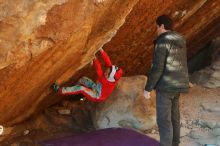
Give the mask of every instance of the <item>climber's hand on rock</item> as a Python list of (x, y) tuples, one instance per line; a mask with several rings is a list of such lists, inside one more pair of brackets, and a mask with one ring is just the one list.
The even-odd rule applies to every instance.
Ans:
[(151, 98), (150, 93), (150, 92), (144, 90), (144, 95), (145, 99), (150, 99)]
[(95, 54), (94, 57), (90, 63), (91, 66), (93, 66), (94, 60), (98, 59), (97, 58)]
[(4, 129), (4, 128), (1, 124), (0, 126), (0, 135), (3, 135)]
[(93, 59), (90, 63), (91, 66), (93, 66)]

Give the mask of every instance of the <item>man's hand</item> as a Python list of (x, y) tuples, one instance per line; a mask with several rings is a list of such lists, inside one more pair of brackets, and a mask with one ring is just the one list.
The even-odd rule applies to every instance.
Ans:
[(144, 95), (145, 99), (150, 99), (151, 98), (150, 93), (150, 92), (144, 90)]

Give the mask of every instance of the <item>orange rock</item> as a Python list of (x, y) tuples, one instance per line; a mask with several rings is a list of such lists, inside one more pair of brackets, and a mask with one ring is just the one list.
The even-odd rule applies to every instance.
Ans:
[(31, 1), (27, 0), (17, 1), (2, 1), (0, 7), (5, 10), (0, 12), (0, 25), (1, 29), (0, 36), (0, 46), (1, 50), (0, 55), (0, 125), (11, 126), (24, 120), (48, 106), (61, 100), (62, 98), (53, 94), (49, 88), (52, 83), (56, 81), (61, 84), (67, 84), (71, 81), (75, 81), (82, 75), (91, 75), (95, 72), (87, 67), (82, 70), (92, 59), (94, 54), (105, 44), (104, 49), (107, 51), (114, 63), (125, 69), (124, 75), (129, 75), (146, 74), (150, 67), (153, 47), (152, 42), (155, 37), (155, 18), (162, 13), (170, 14), (176, 23), (175, 29), (186, 37), (188, 45), (188, 52), (189, 56), (194, 54), (208, 42), (219, 33), (219, 16), (220, 18), (219, 2), (215, 0), (206, 1), (202, 0), (187, 1), (181, 0), (177, 1), (169, 0), (165, 1), (151, 0), (137, 0), (121, 1), (107, 0), (79, 1), (63, 0), (39, 1)]

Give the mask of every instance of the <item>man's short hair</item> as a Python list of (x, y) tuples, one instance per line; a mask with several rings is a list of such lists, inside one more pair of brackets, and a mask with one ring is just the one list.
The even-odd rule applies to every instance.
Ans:
[(161, 26), (163, 24), (165, 29), (168, 30), (172, 30), (173, 28), (173, 22), (171, 18), (169, 16), (165, 15), (160, 15), (162, 16), (159, 16), (156, 20), (157, 25)]

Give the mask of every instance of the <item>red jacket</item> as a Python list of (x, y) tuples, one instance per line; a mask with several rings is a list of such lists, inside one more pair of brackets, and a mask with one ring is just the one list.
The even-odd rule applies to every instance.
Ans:
[[(121, 77), (123, 72), (121, 68), (117, 71), (117, 78), (114, 79), (117, 81), (113, 82), (108, 81), (104, 74), (103, 69), (102, 71), (101, 65), (98, 59), (94, 59), (93, 62), (94, 66), (95, 66), (98, 77), (97, 83), (98, 82), (100, 82), (102, 84), (101, 95), (99, 99), (96, 99), (95, 103), (96, 102), (100, 102), (105, 100), (112, 92), (117, 82), (120, 78)], [(112, 65), (111, 61), (109, 57), (106, 52), (102, 51), (101, 50), (101, 55), (104, 61), (106, 67), (111, 67)]]

